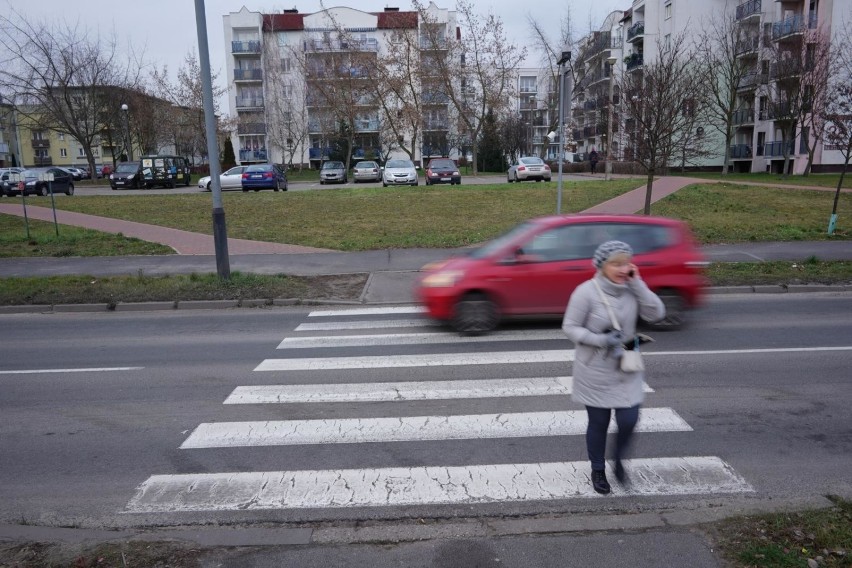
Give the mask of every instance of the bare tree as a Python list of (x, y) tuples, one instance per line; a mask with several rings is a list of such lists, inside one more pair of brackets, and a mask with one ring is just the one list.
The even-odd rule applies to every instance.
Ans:
[(737, 121), (754, 119), (753, 91), (747, 92), (752, 96), (750, 101), (740, 98), (739, 88), (750, 74), (758, 74), (751, 61), (745, 54), (758, 53), (760, 38), (760, 28), (753, 29), (738, 22), (730, 12), (724, 11), (710, 17), (702, 27), (696, 42), (696, 59), (700, 73), (702, 106), (706, 109), (710, 125), (724, 136), (725, 152), (722, 175), (727, 175), (730, 167), (731, 148)]
[[(183, 64), (177, 71), (176, 82), (171, 81), (167, 67), (152, 72), (153, 93), (158, 97), (172, 104), (170, 115), (162, 125), (171, 130), (171, 138), (176, 148), (182, 148), (194, 158), (196, 155), (207, 158), (206, 129), (204, 113), (202, 81), (200, 64), (195, 52), (192, 50), (185, 54)], [(215, 85), (219, 73), (212, 73), (214, 115), (219, 116), (218, 100), (226, 90)]]
[[(280, 46), (277, 41), (264, 42), (263, 70), (240, 70), (241, 74), (262, 72), (265, 86), (269, 95), (265, 97), (266, 124), (258, 124), (256, 119), (241, 117), (236, 126), (237, 131), (249, 133), (264, 128), (269, 146), (278, 149), (286, 161), (292, 168), (294, 157), (304, 155), (309, 137), (308, 126), (308, 116), (304, 93), (305, 83), (293, 73), (292, 51)], [(302, 161), (300, 157), (298, 166), (302, 168)]]
[(425, 64), (434, 70), (436, 79), (440, 82), (455, 112), (456, 127), (460, 136), (470, 142), (473, 159), (473, 174), (477, 174), (477, 146), (488, 111), (501, 114), (515, 95), (516, 69), (526, 56), (526, 48), (519, 48), (507, 39), (502, 20), (491, 12), (484, 16), (475, 12), (473, 4), (467, 0), (458, 0), (456, 13), (462, 32), (460, 38), (445, 37), (432, 14), (417, 0), (412, 2), (421, 20), (421, 33), (424, 40), (433, 46), (447, 46), (442, 50), (436, 50)]
[(0, 76), (0, 89), (7, 93), (17, 106), (19, 113), (35, 128), (63, 133), (77, 140), (83, 148), (90, 171), (95, 171), (94, 147), (99, 145), (104, 131), (120, 131), (120, 124), (115, 123), (115, 109), (109, 109), (108, 93), (115, 89), (134, 89), (138, 84), (137, 67), (128, 62), (120, 62), (115, 36), (91, 35), (77, 26), (64, 23), (51, 24), (31, 21), (14, 12), (12, 16), (0, 15), (0, 45), (4, 54), (0, 62), (4, 71)]
[(659, 56), (655, 62), (644, 61), (642, 72), (628, 72), (620, 80), (620, 90), (626, 95), (623, 104), (632, 132), (630, 133), (633, 157), (647, 172), (647, 187), (643, 214), (650, 214), (654, 175), (665, 170), (678, 150), (677, 145), (690, 138), (686, 135), (695, 122), (695, 114), (700, 113), (698, 92), (700, 88), (696, 68), (691, 62), (692, 56), (684, 50), (685, 36), (674, 37), (666, 46), (659, 40), (657, 44)]
[(852, 47), (852, 33), (847, 26), (842, 33), (837, 36), (835, 45), (836, 65), (829, 84), (829, 95), (824, 115), (826, 125), (824, 150), (835, 150), (840, 152), (844, 159), (843, 167), (838, 182), (833, 202), (831, 217), (829, 223), (828, 234), (833, 234), (836, 225), (838, 205), (844, 178), (848, 169), (852, 152), (852, 56), (849, 51)]

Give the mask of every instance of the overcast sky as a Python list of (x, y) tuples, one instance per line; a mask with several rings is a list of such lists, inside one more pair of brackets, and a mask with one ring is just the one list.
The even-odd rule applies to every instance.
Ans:
[[(62, 19), (90, 30), (108, 35), (114, 31), (125, 50), (129, 42), (137, 53), (144, 52), (145, 60), (159, 67), (166, 63), (173, 78), (188, 51), (197, 50), (195, 0), (86, 0), (75, 2), (64, 0), (0, 0), (0, 8), (7, 17), (12, 9), (28, 19)], [(474, 0), (476, 12), (487, 13), (490, 9), (503, 20), (507, 34), (518, 45), (528, 44), (530, 36), (527, 16), (532, 12), (554, 38), (559, 32), (559, 24), (569, 5), (577, 37), (585, 35), (591, 27), (596, 30), (611, 11), (631, 7), (632, 0), (535, 0), (528, 2), (516, 0)], [(296, 7), (301, 13), (311, 13), (322, 9), (320, 0), (290, 0), (283, 2), (264, 0), (254, 3), (249, 0), (205, 0), (211, 67), (218, 74), (223, 87), (226, 78), (223, 21), (222, 16), (240, 10), (243, 5), (253, 11), (268, 13)], [(378, 13), (388, 6), (411, 10), (410, 0), (326, 0), (324, 7), (345, 6)], [(436, 0), (436, 6), (455, 9), (455, 0)], [(227, 104), (222, 103), (222, 111), (227, 112)], [(527, 63), (533, 65), (538, 62), (531, 58)]]

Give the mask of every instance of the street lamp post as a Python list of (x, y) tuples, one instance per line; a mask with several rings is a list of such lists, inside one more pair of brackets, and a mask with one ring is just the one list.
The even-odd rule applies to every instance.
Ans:
[(607, 125), (606, 155), (605, 174), (605, 179), (608, 181), (612, 179), (612, 162), (613, 158), (612, 149), (612, 140), (613, 120), (614, 106), (613, 97), (615, 69), (616, 58), (611, 57), (605, 62), (608, 64), (610, 73), (609, 82), (608, 116)]
[[(569, 51), (562, 51), (559, 59), (557, 62), (559, 74), (559, 112), (558, 120), (559, 128), (558, 133), (559, 145), (558, 168), (557, 201), (556, 213), (561, 214), (563, 173), (564, 145), (564, 115), (563, 110), (567, 99), (567, 105), (570, 113), (571, 94), (570, 89), (574, 87), (569, 83), (569, 88), (566, 93), (565, 82), (565, 74), (564, 67), (566, 63), (570, 63), (571, 52)], [(552, 141), (551, 137), (554, 133), (551, 132), (547, 137)], [(570, 64), (569, 65), (568, 73), (570, 77)]]
[(125, 103), (123, 103), (120, 108), (121, 108), (124, 119), (125, 135), (125, 147), (127, 151), (128, 160), (131, 162), (134, 161), (133, 154), (132, 141), (129, 126), (129, 121), (128, 116), (129, 106)]

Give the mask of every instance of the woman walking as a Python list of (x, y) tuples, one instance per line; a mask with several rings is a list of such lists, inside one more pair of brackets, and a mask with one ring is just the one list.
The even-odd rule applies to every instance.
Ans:
[[(595, 491), (602, 494), (610, 494), (611, 488), (605, 473), (605, 456), (607, 432), (613, 409), (618, 429), (613, 456), (615, 476), (623, 486), (628, 480), (621, 460), (627, 455), (643, 397), (644, 372), (623, 372), (620, 367), (620, 360), (626, 348), (634, 346), (637, 316), (648, 321), (658, 321), (665, 316), (665, 308), (659, 297), (651, 291), (641, 278), (637, 267), (632, 262), (633, 251), (629, 245), (620, 241), (608, 241), (598, 246), (592, 261), (597, 271), (594, 277), (577, 287), (571, 296), (563, 320), (563, 330), (575, 345), (575, 358), (573, 364), (573, 400), (585, 405), (589, 417), (586, 435), (587, 448), (592, 470), (592, 484)], [(613, 317), (621, 325), (613, 326)]]

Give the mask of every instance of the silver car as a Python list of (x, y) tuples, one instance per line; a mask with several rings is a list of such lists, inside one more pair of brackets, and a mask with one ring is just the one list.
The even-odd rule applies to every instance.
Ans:
[(342, 161), (327, 161), (322, 166), (320, 173), (320, 184), (331, 183), (348, 183), (348, 178), (345, 166)]
[(381, 181), (382, 177), (382, 172), (380, 166), (374, 161), (360, 161), (355, 164), (353, 171), (353, 178), (355, 182), (362, 181)]
[(419, 185), (418, 173), (413, 161), (406, 159), (398, 159), (396, 160), (389, 160), (386, 164), (384, 169), (382, 181), (384, 187), (391, 185), (408, 185), (415, 186)]
[[(248, 166), (235, 166), (220, 174), (220, 185), (221, 189), (241, 189), (242, 185), (242, 175)], [(204, 176), (198, 180), (198, 188), (207, 191), (211, 191), (211, 176)]]
[(508, 183), (528, 180), (545, 181), (551, 181), (551, 171), (549, 166), (541, 159), (537, 157), (520, 157), (517, 162), (509, 167), (507, 174)]

